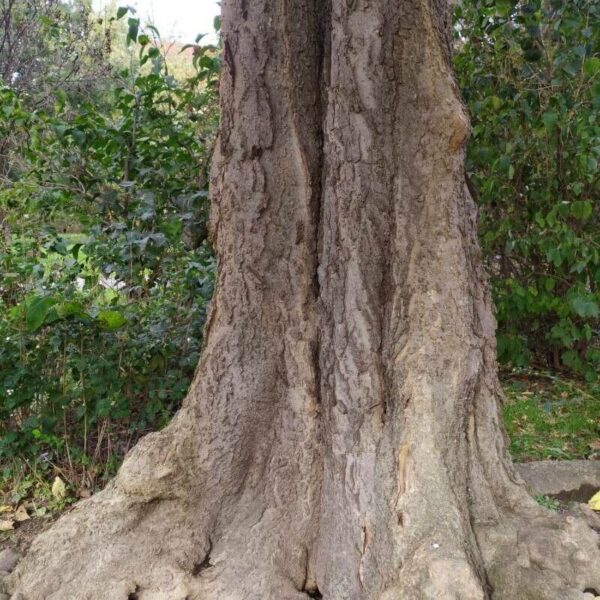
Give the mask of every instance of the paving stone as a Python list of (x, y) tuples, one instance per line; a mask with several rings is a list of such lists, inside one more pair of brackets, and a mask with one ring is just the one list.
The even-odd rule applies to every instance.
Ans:
[(548, 460), (520, 464), (516, 465), (517, 470), (526, 483), (531, 495), (546, 495), (554, 497), (562, 501), (570, 501), (587, 502), (600, 488), (600, 461), (589, 460), (553, 461)]

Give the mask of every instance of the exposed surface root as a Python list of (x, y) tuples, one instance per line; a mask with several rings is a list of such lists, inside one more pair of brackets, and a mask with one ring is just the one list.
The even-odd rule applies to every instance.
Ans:
[(489, 581), (493, 591), (492, 600), (581, 600), (585, 591), (600, 588), (600, 565), (599, 536), (582, 520), (569, 516), (557, 515), (541, 508), (530, 509), (529, 514), (506, 514), (499, 523), (493, 526), (476, 526), (479, 544), (483, 554)]
[[(347, 600), (332, 589), (323, 589), (315, 583), (294, 581), (294, 572), (287, 572), (286, 564), (298, 558), (280, 555), (275, 546), (271, 547), (259, 527), (255, 535), (264, 551), (253, 543), (251, 531), (246, 532), (248, 546), (240, 546), (240, 536), (227, 534), (214, 542), (198, 532), (199, 523), (187, 520), (187, 525), (179, 526), (192, 507), (161, 500), (152, 505), (132, 502), (113, 487), (89, 501), (84, 502), (36, 541), (29, 554), (10, 581), (13, 600), (267, 600), (305, 600), (311, 598)], [(530, 504), (524, 509), (505, 514), (495, 523), (473, 524), (486, 575), (479, 575), (468, 552), (457, 548), (456, 540), (436, 538), (437, 542), (425, 541), (403, 567), (398, 584), (380, 593), (348, 596), (348, 600), (522, 600), (584, 600), (595, 596), (600, 588), (600, 563), (599, 536), (580, 519), (556, 514)], [(257, 560), (250, 559), (249, 546)]]

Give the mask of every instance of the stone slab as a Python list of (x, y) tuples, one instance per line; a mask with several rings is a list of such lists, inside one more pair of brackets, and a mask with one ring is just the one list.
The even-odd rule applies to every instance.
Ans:
[(516, 465), (517, 470), (526, 483), (531, 494), (535, 496), (540, 495), (551, 496), (563, 501), (570, 501), (587, 502), (600, 488), (600, 461), (590, 460), (556, 461), (547, 460), (520, 464)]

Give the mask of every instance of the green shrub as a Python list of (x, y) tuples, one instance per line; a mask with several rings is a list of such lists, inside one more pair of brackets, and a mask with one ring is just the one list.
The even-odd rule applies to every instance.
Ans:
[(520, 367), (534, 362), (571, 370), (593, 381), (600, 365), (598, 334), (600, 310), (600, 237), (598, 199), (600, 192), (600, 4), (581, 0), (536, 0), (524, 3), (507, 0), (465, 0), (457, 9), (455, 69), (472, 117), (473, 133), (468, 152), (467, 170), (481, 208), (481, 240), (491, 274), (498, 321), (498, 352), (500, 360)]
[(58, 89), (53, 109), (32, 109), (27, 95), (0, 87), (0, 133), (9, 131), (14, 141), (8, 176), (0, 183), (0, 269), (3, 274), (0, 291), (0, 464), (9, 478), (15, 459), (59, 465), (63, 473), (82, 474), (88, 485), (111, 474), (118, 460), (140, 435), (165, 425), (184, 397), (198, 361), (202, 328), (213, 285), (214, 262), (206, 240), (208, 206), (207, 172), (217, 121), (216, 98), (218, 63), (215, 48), (194, 47), (195, 76), (178, 82), (169, 73), (159, 49), (141, 29), (136, 19), (129, 19), (129, 42), (138, 44), (140, 61), (136, 68), (115, 73), (111, 89), (76, 104)]

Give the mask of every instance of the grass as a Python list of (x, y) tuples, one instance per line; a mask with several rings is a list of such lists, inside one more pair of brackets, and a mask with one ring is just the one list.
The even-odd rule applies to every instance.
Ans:
[(512, 373), (504, 378), (503, 385), (507, 401), (503, 409), (505, 425), (510, 439), (510, 451), (514, 460), (521, 462), (544, 459), (569, 460), (577, 459), (600, 458), (600, 383), (590, 384), (571, 380), (561, 379), (552, 374), (531, 371), (520, 373)]

